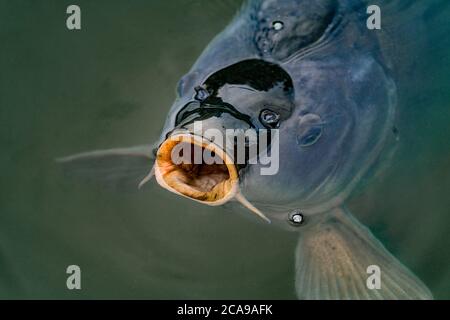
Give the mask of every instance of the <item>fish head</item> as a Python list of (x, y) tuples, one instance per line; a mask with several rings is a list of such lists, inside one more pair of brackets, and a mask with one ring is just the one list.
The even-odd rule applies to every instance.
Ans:
[[(225, 31), (213, 40), (178, 86), (178, 96), (169, 113), (158, 150), (155, 171), (158, 182), (170, 191), (209, 205), (221, 205), (237, 198), (244, 199), (247, 206), (256, 206), (270, 219), (285, 224), (289, 213), (297, 209), (308, 215), (326, 211), (341, 204), (378, 159), (393, 121), (395, 102), (395, 84), (389, 74), (388, 64), (379, 47), (378, 37), (367, 29), (365, 19), (361, 18), (362, 8), (351, 5), (346, 1), (323, 0), (314, 2), (285, 0), (281, 1), (250, 1)], [(236, 153), (237, 143), (230, 142), (226, 132), (229, 128), (241, 132), (256, 131), (257, 155), (253, 162), (247, 151), (243, 161), (237, 161)], [(211, 152), (220, 165), (203, 163), (184, 166), (173, 162), (173, 155), (179, 155), (183, 145), (204, 152)], [(261, 132), (266, 132), (265, 144), (261, 143)], [(187, 157), (192, 160), (194, 151)], [(214, 139), (222, 134), (223, 139)]]
[(262, 145), (259, 135), (262, 131), (266, 132), (264, 150), (268, 150), (273, 139), (271, 135), (272, 130), (277, 129), (281, 123), (289, 118), (293, 110), (293, 84), (288, 74), (275, 64), (258, 59), (248, 59), (219, 70), (192, 88), (192, 93), (186, 101), (179, 98), (170, 123), (166, 128), (156, 155), (155, 175), (159, 184), (172, 192), (209, 205), (221, 205), (238, 198), (259, 215), (266, 219), (261, 213), (242, 198), (241, 182), (247, 167), (257, 162)]

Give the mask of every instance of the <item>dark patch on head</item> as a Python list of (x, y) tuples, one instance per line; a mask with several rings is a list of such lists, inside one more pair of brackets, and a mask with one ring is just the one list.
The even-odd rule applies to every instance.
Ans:
[(243, 85), (247, 85), (259, 91), (267, 91), (277, 85), (281, 85), (285, 91), (293, 91), (293, 83), (291, 78), (286, 71), (276, 64), (257, 59), (251, 59), (239, 62), (220, 70), (209, 77), (204, 84), (208, 90), (212, 95), (216, 95), (219, 89), (226, 84)]

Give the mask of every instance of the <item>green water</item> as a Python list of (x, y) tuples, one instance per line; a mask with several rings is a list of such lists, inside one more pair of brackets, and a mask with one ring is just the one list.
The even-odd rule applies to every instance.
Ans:
[[(241, 1), (173, 1), (75, 1), (82, 8), (82, 31), (68, 31), (65, 24), (67, 6), (73, 1), (0, 1), (0, 280), (0, 298), (219, 298), (294, 299), (294, 250), (297, 236), (251, 220), (221, 208), (210, 208), (170, 194), (154, 184), (140, 192), (121, 193), (66, 179), (53, 158), (88, 150), (150, 143), (158, 137), (168, 109), (174, 98), (174, 89), (178, 80), (189, 68), (206, 45), (227, 23)], [(447, 235), (450, 223), (450, 130), (449, 89), (444, 85), (450, 74), (448, 58), (442, 57), (442, 67), (436, 72), (430, 104), (425, 111), (411, 106), (411, 113), (399, 124), (401, 137), (399, 155), (385, 174), (352, 199), (349, 206), (355, 215), (370, 226), (387, 247), (425, 282), (437, 298), (450, 298), (450, 239)], [(82, 272), (82, 290), (69, 291), (66, 287), (66, 267), (72, 264), (80, 265)]]

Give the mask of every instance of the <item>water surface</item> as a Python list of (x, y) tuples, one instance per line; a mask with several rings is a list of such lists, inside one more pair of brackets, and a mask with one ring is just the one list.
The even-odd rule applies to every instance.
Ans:
[[(222, 208), (210, 208), (173, 195), (153, 184), (141, 192), (117, 192), (67, 179), (52, 159), (57, 157), (88, 150), (150, 143), (158, 137), (167, 111), (175, 96), (174, 89), (178, 80), (189, 68), (207, 44), (227, 23), (241, 2), (228, 0), (200, 1), (76, 1), (82, 9), (82, 31), (67, 31), (65, 24), (67, 1), (0, 1), (0, 144), (2, 148), (0, 155), (0, 298), (221, 298), (294, 299), (294, 250), (297, 235), (279, 230)], [(422, 278), (437, 298), (450, 298), (450, 239), (447, 235), (450, 222), (450, 157), (449, 58), (430, 54), (429, 63), (433, 79), (426, 97), (410, 101), (407, 115), (398, 123), (400, 138), (398, 154), (383, 175), (353, 197), (349, 205), (356, 216), (369, 225), (391, 251)], [(80, 265), (82, 272), (82, 291), (69, 291), (66, 287), (66, 267), (72, 264)]]

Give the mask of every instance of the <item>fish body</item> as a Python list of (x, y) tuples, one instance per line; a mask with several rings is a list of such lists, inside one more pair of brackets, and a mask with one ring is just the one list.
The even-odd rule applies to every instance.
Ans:
[[(240, 203), (273, 225), (300, 233), (296, 253), (296, 289), (298, 297), (304, 299), (430, 299), (432, 295), (423, 283), (385, 249), (369, 230), (360, 224), (345, 207), (345, 201), (362, 180), (371, 175), (382, 160), (384, 152), (395, 147), (394, 132), (398, 103), (396, 60), (392, 48), (386, 48), (383, 34), (367, 28), (367, 4), (363, 1), (337, 0), (262, 0), (247, 2), (227, 28), (212, 41), (177, 86), (177, 97), (170, 110), (160, 138), (154, 145), (126, 155), (122, 149), (118, 155), (122, 158), (133, 157), (141, 159), (150, 172), (144, 183), (154, 175), (161, 186), (179, 195), (210, 205)], [(275, 172), (262, 175), (268, 163), (246, 161), (237, 164), (233, 153), (237, 145), (213, 139), (205, 133), (210, 129), (219, 134), (231, 128), (238, 130), (271, 131), (268, 148), (273, 155), (276, 150), (279, 157)], [(187, 146), (183, 154), (191, 150), (207, 151), (223, 163), (219, 164), (196, 164), (176, 163), (173, 159), (174, 149)], [(104, 161), (114, 157), (115, 150), (61, 159), (65, 164), (89, 160)], [(383, 279), (381, 287), (373, 289), (367, 283), (367, 271), (370, 266), (379, 266)], [(200, 123), (201, 129), (194, 127)]]

